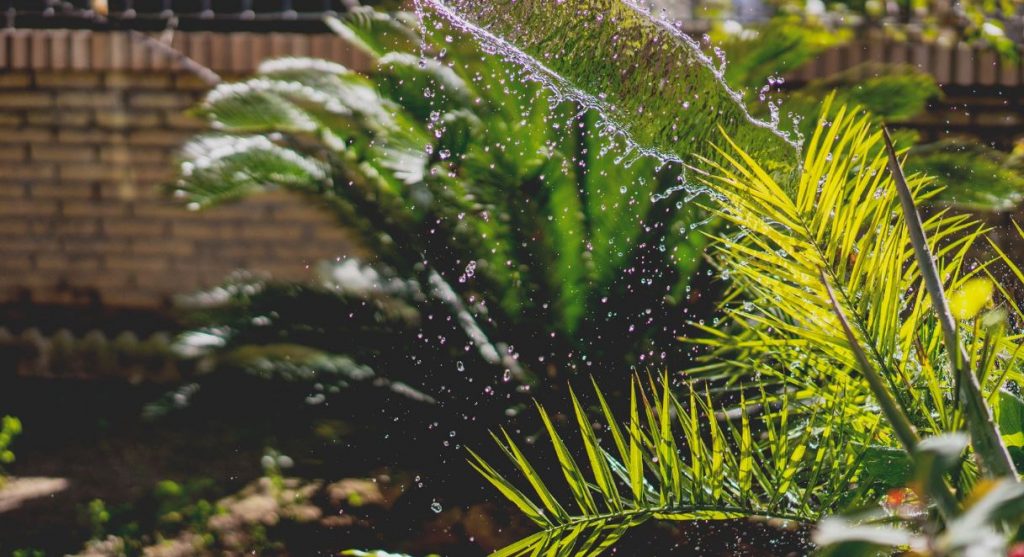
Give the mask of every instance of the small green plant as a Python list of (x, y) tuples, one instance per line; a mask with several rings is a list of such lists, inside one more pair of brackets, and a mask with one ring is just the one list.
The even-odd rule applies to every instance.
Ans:
[(195, 479), (182, 484), (171, 480), (160, 481), (154, 488), (154, 496), (157, 501), (157, 518), (160, 535), (172, 536), (185, 529), (201, 538), (204, 546), (211, 546), (215, 541), (214, 536), (209, 527), (209, 519), (219, 513), (218, 505), (202, 496), (210, 492), (214, 481), (207, 479)]
[(85, 518), (91, 533), (92, 539), (97, 540), (103, 539), (108, 533), (108, 527), (111, 520), (111, 514), (107, 507), (106, 503), (101, 499), (97, 498), (92, 500), (87, 503), (84, 510)]
[(0, 488), (5, 482), (6, 477), (5, 470), (5, 465), (9, 465), (15, 461), (15, 454), (10, 448), (14, 440), (22, 431), (22, 424), (16, 417), (10, 416), (4, 416), (0, 421)]

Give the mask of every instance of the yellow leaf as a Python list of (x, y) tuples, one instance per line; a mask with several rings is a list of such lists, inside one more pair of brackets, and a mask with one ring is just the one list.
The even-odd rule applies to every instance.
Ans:
[(976, 316), (990, 301), (994, 292), (994, 286), (991, 281), (985, 278), (975, 278), (968, 281), (950, 296), (950, 308), (954, 317), (961, 320), (970, 319)]

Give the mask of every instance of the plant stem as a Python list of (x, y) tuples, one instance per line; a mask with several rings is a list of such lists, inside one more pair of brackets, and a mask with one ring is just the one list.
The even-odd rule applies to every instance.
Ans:
[(980, 457), (983, 465), (991, 475), (1012, 477), (1013, 481), (1019, 481), (1017, 471), (1002, 439), (992, 413), (983, 396), (977, 376), (971, 372), (967, 353), (958, 341), (956, 325), (943, 290), (943, 285), (925, 235), (922, 222), (887, 130), (883, 126), (882, 131), (888, 155), (888, 165), (894, 179), (915, 254), (927, 290), (941, 328), (954, 375), (957, 379), (959, 393), (965, 404), (965, 417), (975, 450)]
[[(843, 329), (848, 342), (858, 364), (882, 410), (908, 455), (914, 455), (920, 440), (909, 418), (904, 412), (878, 372), (871, 364), (863, 348), (860, 344), (839, 304), (823, 270), (820, 275), (820, 279), (825, 288), (834, 311)], [(947, 521), (957, 515), (958, 503), (944, 482), (929, 493), (935, 498), (939, 511)]]

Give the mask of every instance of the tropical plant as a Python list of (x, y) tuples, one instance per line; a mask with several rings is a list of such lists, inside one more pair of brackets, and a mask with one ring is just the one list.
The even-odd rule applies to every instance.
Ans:
[[(766, 424), (794, 424), (782, 438), (807, 429), (839, 427), (846, 437), (844, 462), (857, 463), (890, 445), (912, 454), (925, 436), (969, 429), (980, 470), (972, 459), (960, 458), (950, 482), (955, 494), (970, 492), (980, 473), (1016, 482), (1016, 471), (1002, 438), (989, 405), (1011, 430), (1019, 431), (1019, 414), (1005, 409), (1021, 403), (1009, 389), (1020, 379), (1019, 337), (1006, 334), (997, 314), (981, 314), (996, 288), (982, 276), (994, 262), (971, 265), (967, 255), (986, 230), (969, 217), (941, 212), (921, 223), (915, 203), (936, 194), (928, 176), (904, 176), (888, 137), (860, 110), (832, 109), (827, 99), (796, 175), (779, 172), (778, 150), (755, 139), (750, 148), (743, 143), (745, 124), (720, 134), (718, 140), (696, 152), (668, 153), (692, 162), (690, 178), (712, 192), (712, 213), (732, 227), (715, 237), (714, 251), (722, 275), (731, 283), (723, 303), (724, 318), (690, 341), (713, 348), (705, 365), (687, 374), (726, 383), (740, 400), (730, 419), (747, 422), (751, 388)], [(597, 454), (588, 420), (580, 421), (596, 485), (586, 480), (557, 435), (548, 429), (580, 514), (568, 515), (509, 439), (501, 443), (537, 493), (540, 504), (532, 502), (491, 467), (474, 458), (485, 477), (542, 527), (542, 532), (506, 549), (506, 554), (596, 554), (631, 525), (634, 514), (690, 520), (686, 512), (675, 515), (639, 499), (639, 489), (649, 478), (662, 498), (707, 463), (683, 460), (654, 426), (672, 422), (667, 402), (645, 413), (652, 429), (644, 433), (633, 410), (629, 424), (634, 449), (614, 456)], [(649, 69), (640, 59), (650, 42), (627, 40), (641, 35), (684, 52), (692, 45), (629, 5), (581, 0), (543, 7), (527, 1), (501, 6), (476, 1), (430, 2), (434, 12), (454, 23), (477, 30), (477, 36), (538, 60), (560, 59), (550, 86), (572, 88), (570, 96), (620, 99), (633, 90), (630, 81), (593, 80), (588, 66), (563, 59), (592, 52), (581, 45), (628, 22), (629, 36), (617, 43), (616, 64)], [(657, 137), (645, 133), (659, 125), (620, 107), (604, 114), (643, 148), (661, 149)], [(624, 483), (636, 495), (618, 508), (610, 507), (617, 491), (605, 469), (628, 469)], [(573, 15), (585, 21), (562, 41), (549, 41), (551, 24)], [(793, 472), (792, 489), (811, 489), (837, 479)], [(631, 103), (671, 106), (679, 90), (667, 88)], [(937, 499), (940, 511), (951, 520), (958, 502), (949, 492)], [(958, 323), (946, 303), (945, 290), (953, 290), (962, 300)], [(799, 443), (785, 452), (798, 463), (817, 457)], [(755, 442), (740, 433), (735, 442), (741, 464)], [(865, 477), (868, 467), (842, 471), (864, 484), (885, 479)], [(764, 469), (786, 476), (786, 469), (768, 454)], [(758, 490), (749, 484), (735, 496), (755, 499)], [(987, 296), (973, 296), (983, 284), (990, 285)], [(747, 508), (749, 514), (771, 514), (772, 510)], [(649, 468), (641, 466), (645, 441)], [(678, 406), (675, 417), (685, 416), (690, 411)], [(742, 431), (746, 426), (709, 426)], [(607, 509), (595, 505), (599, 493)], [(729, 460), (723, 444), (719, 459)], [(732, 479), (747, 475), (737, 468)], [(827, 503), (814, 511), (829, 512)]]
[(507, 432), (495, 440), (536, 494), (531, 498), (472, 450), (472, 466), (539, 527), (540, 531), (495, 553), (499, 556), (536, 555), (598, 555), (618, 541), (628, 530), (650, 520), (687, 521), (718, 520), (757, 516), (805, 523), (814, 521), (827, 512), (862, 500), (871, 490), (848, 490), (848, 486), (857, 480), (857, 462), (864, 456), (864, 444), (851, 450), (849, 444), (858, 442), (843, 425), (840, 403), (817, 406), (818, 415), (810, 416), (787, 397), (779, 397), (776, 407), (766, 412), (764, 407), (741, 400), (732, 410), (735, 419), (722, 420), (708, 391), (701, 392), (691, 383), (680, 397), (665, 373), (660, 380), (636, 380), (631, 392), (629, 416), (622, 427), (600, 390), (594, 386), (608, 436), (603, 447), (585, 408), (572, 393), (572, 404), (586, 456), (585, 465), (578, 464), (542, 406), (538, 409), (572, 498), (561, 502)]
[[(373, 70), (366, 75), (320, 60), (289, 59), (266, 62), (252, 79), (215, 88), (197, 109), (219, 132), (198, 137), (185, 148), (179, 192), (196, 209), (276, 186), (296, 191), (331, 209), (373, 257), (322, 263), (317, 286), (291, 285), (241, 275), (223, 287), (185, 301), (197, 329), (182, 337), (182, 351), (196, 357), (213, 357), (220, 366), (328, 382), (381, 381), (378, 372), (386, 369), (387, 384), (402, 391), (421, 390), (436, 398), (438, 388), (479, 391), (529, 381), (540, 375), (564, 375), (570, 368), (643, 363), (665, 357), (659, 348), (681, 333), (682, 322), (667, 318), (691, 293), (687, 288), (705, 240), (700, 234), (683, 234), (706, 216), (693, 204), (655, 201), (678, 187), (679, 168), (648, 159), (621, 165), (626, 148), (618, 138), (597, 133), (597, 117), (578, 106), (564, 104), (540, 86), (507, 76), (509, 66), (466, 41), (453, 38), (458, 30), (420, 27), (410, 14), (387, 15), (359, 8), (331, 25), (373, 60)], [(793, 148), (765, 131), (788, 151)]]

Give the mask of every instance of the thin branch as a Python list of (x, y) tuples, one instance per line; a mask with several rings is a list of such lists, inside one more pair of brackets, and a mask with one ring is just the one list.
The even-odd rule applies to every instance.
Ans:
[(162, 41), (136, 30), (131, 30), (130, 35), (133, 39), (158, 52), (165, 55), (172, 60), (177, 63), (185, 70), (194, 74), (212, 87), (217, 85), (223, 82), (221, 76), (209, 68), (201, 64), (177, 49)]

